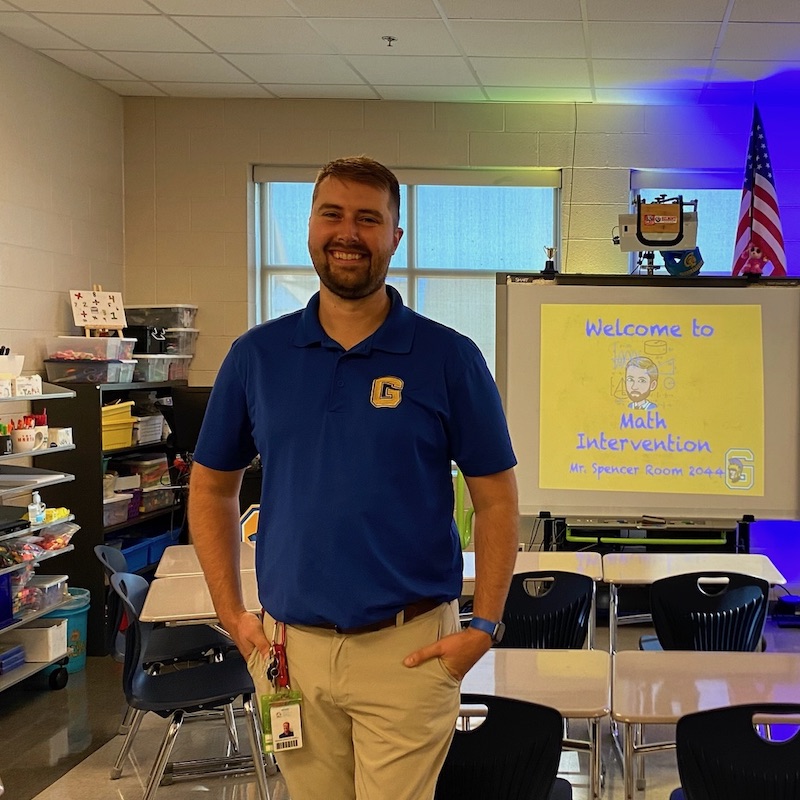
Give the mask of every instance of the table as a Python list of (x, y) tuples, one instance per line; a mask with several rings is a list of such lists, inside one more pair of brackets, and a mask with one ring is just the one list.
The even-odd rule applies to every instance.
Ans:
[(590, 791), (593, 798), (599, 797), (600, 787), (601, 755), (599, 720), (610, 713), (610, 658), (608, 653), (598, 650), (559, 650), (493, 649), (486, 653), (465, 677), (462, 683), (462, 692), (493, 695), (533, 702), (555, 708), (567, 719), (577, 718), (589, 720), (589, 743), (565, 740), (565, 746), (589, 751), (590, 758)]
[[(190, 545), (173, 545), (166, 548), (159, 561), (155, 574), (156, 578), (190, 575), (202, 575), (202, 570), (194, 546)], [(255, 571), (255, 548), (252, 543), (244, 541), (240, 543), (240, 571), (245, 571)]]
[[(156, 578), (150, 585), (140, 617), (143, 622), (171, 624), (214, 624), (218, 621), (205, 579), (202, 574)], [(243, 571), (241, 574), (245, 608), (249, 611), (259, 613), (261, 609), (257, 591), (255, 571)]]
[(787, 581), (766, 555), (736, 553), (613, 553), (602, 556), (603, 580), (610, 585), (609, 610), (609, 649), (611, 653), (616, 652), (619, 603), (618, 590), (619, 585), (649, 585), (658, 579), (688, 572), (719, 571), (737, 572), (764, 579), (771, 584), (783, 584)]
[(635, 763), (636, 756), (665, 746), (637, 744), (631, 730), (631, 725), (676, 723), (681, 716), (698, 711), (748, 703), (796, 703), (800, 692), (800, 653), (650, 651), (620, 651), (613, 656), (612, 675), (613, 694), (612, 705), (612, 721), (625, 727), (623, 765), (626, 800), (633, 799)]
[[(549, 570), (576, 573), (590, 577), (596, 582), (603, 579), (603, 563), (600, 554), (595, 552), (561, 551), (527, 551), (517, 553), (514, 570), (514, 574), (544, 570)], [(469, 595), (474, 594), (475, 569), (475, 553), (471, 551), (463, 552), (463, 573), (462, 594)], [(589, 649), (594, 648), (596, 620), (596, 594), (593, 589), (590, 617), (587, 637)]]

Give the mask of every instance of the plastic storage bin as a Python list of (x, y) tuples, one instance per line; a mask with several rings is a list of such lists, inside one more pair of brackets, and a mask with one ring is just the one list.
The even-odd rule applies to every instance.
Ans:
[(44, 615), (41, 619), (54, 618), (67, 618), (67, 649), (69, 660), (66, 668), (68, 673), (74, 673), (83, 670), (86, 664), (86, 645), (88, 616), (91, 596), (89, 590), (81, 588), (69, 588), (71, 599), (68, 603), (48, 614)]
[(174, 499), (173, 490), (169, 489), (151, 488), (143, 488), (140, 503), (140, 509), (141, 513), (146, 513), (158, 510), (173, 505)]
[(194, 355), (197, 338), (200, 330), (192, 328), (169, 328), (164, 330), (164, 336), (165, 348), (163, 352), (170, 355)]
[(149, 539), (144, 539), (138, 540), (133, 539), (129, 540), (123, 540), (123, 544), (121, 551), (125, 557), (129, 571), (134, 572), (143, 569), (149, 565)]
[(169, 305), (125, 306), (126, 322), (131, 326), (147, 326), (169, 328), (193, 328), (198, 306), (194, 305), (182, 304)]
[(133, 401), (126, 401), (115, 403), (102, 406), (101, 411), (102, 424), (107, 424), (116, 423), (124, 421), (126, 422), (130, 420), (132, 416)]
[(103, 515), (104, 527), (107, 527), (125, 522), (128, 518), (128, 505), (134, 495), (124, 493), (118, 493), (111, 497), (103, 499)]
[(41, 575), (35, 574), (28, 580), (28, 587), (38, 588), (41, 592), (41, 603), (40, 608), (44, 608), (60, 602), (66, 597), (68, 593), (67, 587), (68, 575)]
[(171, 356), (167, 356), (170, 360), (168, 367), (168, 372), (169, 380), (184, 380), (188, 379), (189, 370), (189, 366), (192, 359), (192, 355), (175, 355)]
[(134, 378), (137, 381), (152, 382), (169, 381), (169, 369), (170, 357), (166, 355), (154, 355), (138, 354), (137, 359), (137, 363), (134, 368)]
[[(77, 382), (82, 383), (116, 383), (123, 382), (124, 375), (123, 368), (129, 366), (121, 361), (81, 360), (64, 360), (48, 359), (44, 361), (46, 369), (48, 381), (59, 383)], [(124, 382), (130, 382), (129, 378)]]
[(158, 488), (162, 483), (162, 479), (168, 471), (168, 462), (166, 454), (162, 453), (158, 455), (138, 456), (129, 458), (120, 462), (131, 474), (140, 476), (140, 484), (141, 488), (149, 488), (153, 487)]
[(111, 450), (131, 447), (134, 419), (132, 416), (129, 421), (116, 422), (102, 425), (102, 444), (103, 450)]
[(66, 618), (43, 618), (32, 621), (23, 626), (18, 627), (9, 635), (10, 639), (23, 645), (25, 652), (25, 662), (50, 662), (63, 656), (67, 651), (67, 642), (68, 622)]
[(134, 346), (134, 353), (139, 354), (164, 354), (166, 350), (165, 330), (163, 327), (145, 326), (137, 326), (128, 327), (124, 329), (125, 334), (136, 339), (136, 343)]
[(47, 338), (46, 343), (46, 358), (60, 360), (123, 360), (131, 358), (136, 340), (135, 338), (105, 337), (62, 336)]

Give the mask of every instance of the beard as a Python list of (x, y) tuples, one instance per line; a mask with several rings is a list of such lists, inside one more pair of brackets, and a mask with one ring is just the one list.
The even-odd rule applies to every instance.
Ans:
[(375, 293), (384, 285), (390, 259), (376, 260), (371, 253), (365, 253), (368, 263), (365, 269), (361, 264), (351, 269), (345, 269), (337, 265), (333, 265), (325, 252), (319, 255), (312, 254), (312, 262), (322, 284), (333, 294), (343, 299), (354, 300), (365, 298)]

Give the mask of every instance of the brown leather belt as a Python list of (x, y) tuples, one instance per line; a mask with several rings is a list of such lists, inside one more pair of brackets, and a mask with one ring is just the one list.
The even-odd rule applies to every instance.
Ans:
[[(315, 626), (334, 630), (338, 633), (351, 635), (375, 632), (390, 627), (397, 625), (397, 614), (389, 618), (361, 626), (346, 629), (328, 622)], [(403, 623), (408, 622), (440, 606), (442, 601), (426, 598), (410, 604), (403, 609)]]

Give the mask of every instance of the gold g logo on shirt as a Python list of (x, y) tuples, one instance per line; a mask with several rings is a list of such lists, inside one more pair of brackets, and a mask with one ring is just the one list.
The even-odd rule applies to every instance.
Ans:
[(393, 376), (384, 376), (373, 380), (370, 399), (372, 405), (378, 408), (394, 408), (398, 406), (402, 399), (402, 390), (405, 383), (400, 378)]

